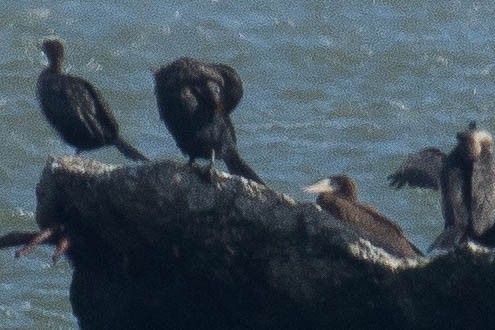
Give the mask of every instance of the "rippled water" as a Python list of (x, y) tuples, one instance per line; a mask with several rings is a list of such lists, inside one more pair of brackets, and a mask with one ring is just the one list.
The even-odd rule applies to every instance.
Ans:
[[(159, 118), (155, 103), (151, 70), (182, 56), (226, 63), (236, 68), (244, 81), (245, 97), (233, 115), (242, 154), (269, 186), (302, 200), (313, 200), (301, 192), (301, 186), (323, 177), (342, 172), (350, 174), (359, 184), (361, 197), (398, 222), (417, 245), (424, 250), (443, 227), (438, 195), (434, 192), (417, 190), (392, 191), (387, 185), (386, 177), (408, 153), (430, 145), (449, 150), (455, 142), (454, 135), (473, 119), (492, 132), (495, 128), (493, 109), (495, 73), (495, 5), (489, 1), (327, 1), (282, 2), (269, 0), (252, 2), (207, 0), (201, 1), (147, 1), (122, 3), (117, 1), (40, 1), (9, 1), (0, 3), (0, 154), (0, 233), (34, 228), (35, 186), (48, 154), (69, 154), (74, 151), (62, 143), (40, 114), (34, 91), (35, 81), (46, 62), (39, 48), (40, 41), (47, 36), (61, 37), (68, 46), (66, 69), (91, 81), (103, 91), (121, 125), (123, 135), (151, 158), (183, 158)], [(50, 267), (50, 249), (42, 248), (31, 256), (14, 261), (13, 251), (0, 251), (0, 328), (78, 328), (68, 300), (71, 271), (66, 261)], [(116, 150), (109, 148), (84, 154), (102, 161), (120, 163), (126, 161)]]

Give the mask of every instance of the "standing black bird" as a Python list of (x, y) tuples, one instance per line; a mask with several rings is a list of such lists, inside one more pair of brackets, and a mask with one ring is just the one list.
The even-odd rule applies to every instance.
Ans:
[(84, 79), (63, 73), (64, 46), (59, 40), (47, 40), (43, 42), (42, 48), (48, 59), (48, 67), (40, 74), (37, 84), (37, 95), (42, 110), (50, 124), (54, 127), (65, 142), (76, 148), (77, 154), (84, 150), (89, 150), (109, 145), (115, 145), (122, 154), (131, 159), (144, 161), (149, 160), (120, 137), (118, 125), (108, 105), (98, 90)]
[(318, 193), (317, 203), (337, 219), (352, 226), (357, 231), (372, 240), (372, 242), (383, 248), (388, 252), (401, 257), (414, 258), (422, 255), (421, 251), (409, 241), (399, 226), (381, 214), (371, 206), (359, 202), (358, 197), (357, 187), (354, 181), (348, 175), (336, 175), (318, 182), (305, 188), (305, 192)]
[(259, 183), (264, 184), (261, 179), (240, 156), (236, 144), (235, 130), (229, 115), (238, 104), (243, 95), (242, 81), (234, 69), (226, 65), (204, 63), (188, 58), (181, 58), (160, 69), (154, 74), (155, 82), (155, 93), (161, 118), (174, 138), (180, 150), (189, 157), (189, 163), (192, 164), (196, 158), (205, 158), (213, 161), (215, 157), (224, 160), (230, 173), (246, 177)]
[(470, 238), (489, 245), (495, 245), (495, 231), (493, 227), (495, 223), (495, 166), (493, 158), (493, 136), (486, 131), (477, 129), (473, 121), (467, 130), (457, 134), (457, 144), (450, 153), (446, 154), (435, 148), (428, 148), (410, 156), (393, 174), (388, 177), (391, 185), (400, 188), (406, 184), (413, 187), (428, 188), (436, 190), (440, 189), (442, 194), (442, 207), (445, 224), (444, 231), (431, 247), (449, 247), (460, 243)]

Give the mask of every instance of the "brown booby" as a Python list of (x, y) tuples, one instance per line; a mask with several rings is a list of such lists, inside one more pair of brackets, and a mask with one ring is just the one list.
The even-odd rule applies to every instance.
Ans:
[(304, 191), (318, 194), (317, 200), (317, 204), (334, 216), (338, 220), (350, 225), (357, 231), (388, 252), (400, 257), (414, 258), (422, 255), (421, 251), (409, 241), (399, 226), (381, 214), (374, 207), (359, 202), (358, 197), (357, 185), (348, 175), (336, 175), (306, 187)]

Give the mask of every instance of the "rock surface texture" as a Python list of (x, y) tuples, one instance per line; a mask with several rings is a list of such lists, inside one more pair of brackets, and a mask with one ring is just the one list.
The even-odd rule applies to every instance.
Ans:
[(298, 202), (255, 183), (220, 173), (212, 178), (205, 177), (198, 168), (167, 161), (124, 167), (111, 166), (76, 157), (62, 157), (49, 160), (37, 188), (37, 221), (41, 228), (62, 223), (71, 240), (69, 258), (74, 270), (70, 296), (74, 312), (82, 329), (292, 329), (481, 328), (492, 327), (495, 321), (495, 270), (492, 251), (469, 245), (433, 258), (410, 260), (396, 258), (336, 220), (313, 203)]

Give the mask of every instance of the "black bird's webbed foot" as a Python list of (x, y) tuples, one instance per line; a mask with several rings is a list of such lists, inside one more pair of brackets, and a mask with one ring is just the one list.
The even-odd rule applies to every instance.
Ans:
[(63, 226), (55, 226), (44, 229), (37, 233), (22, 248), (15, 253), (16, 258), (27, 255), (31, 253), (35, 250), (38, 245), (45, 243), (52, 243), (57, 245), (54, 255), (52, 257), (53, 262), (55, 263), (69, 250), (70, 244), (70, 239), (65, 231)]
[(188, 165), (195, 169), (201, 178), (201, 179), (207, 183), (212, 183), (213, 179), (217, 174), (215, 167), (215, 152), (213, 148), (212, 150), (211, 157), (208, 165), (204, 166), (200, 166), (195, 164), (194, 162), (194, 158), (190, 157)]
[(194, 167), (195, 162), (195, 158), (191, 157), (190, 156), (188, 163), (188, 164), (190, 167)]

